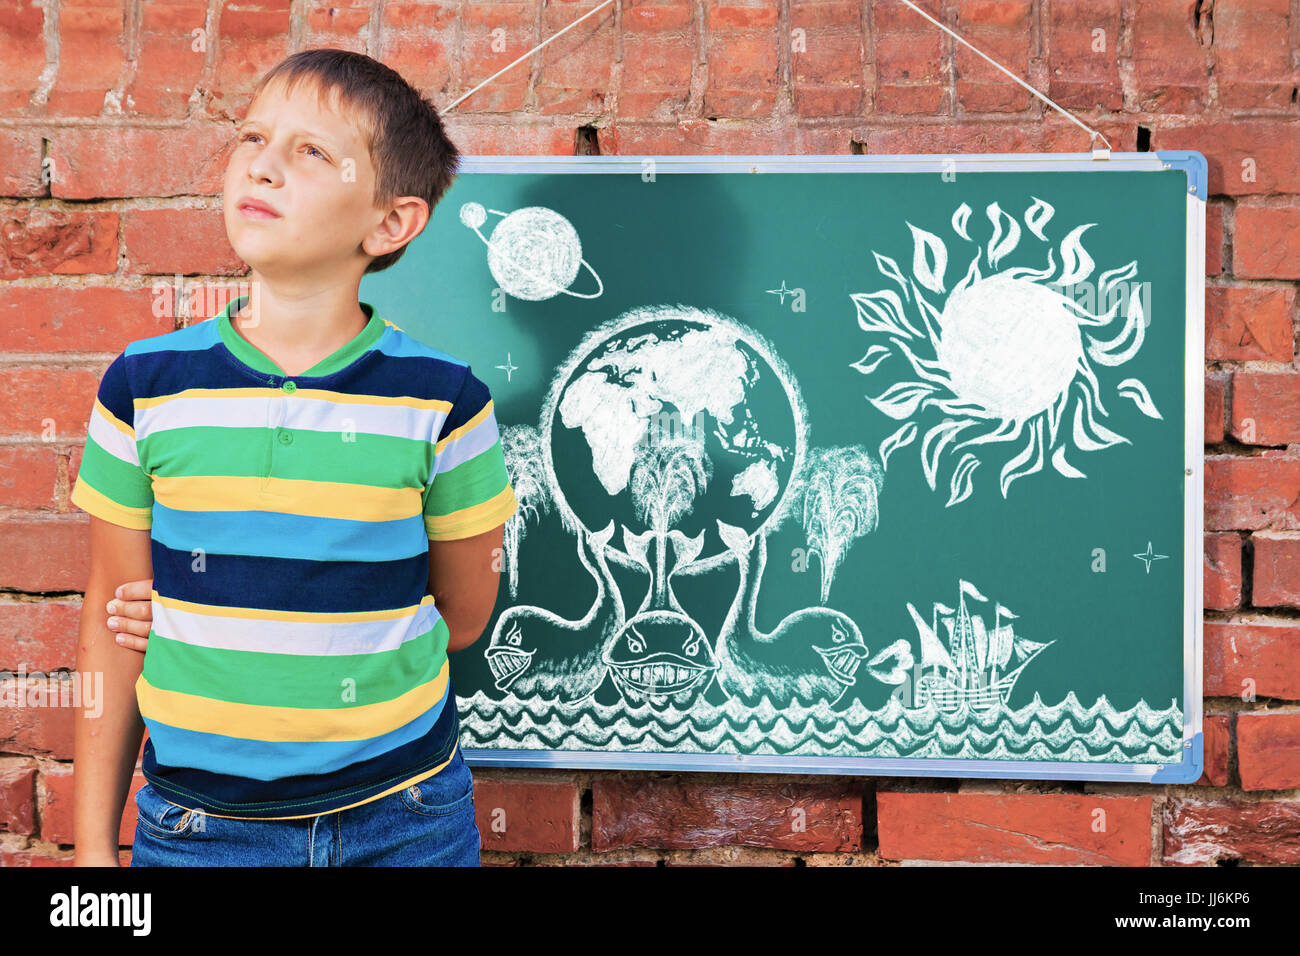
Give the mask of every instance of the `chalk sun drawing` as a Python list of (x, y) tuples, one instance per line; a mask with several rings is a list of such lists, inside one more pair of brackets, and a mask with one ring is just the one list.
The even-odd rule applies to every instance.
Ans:
[[(880, 443), (880, 459), (886, 466), (891, 453), (917, 439), (919, 412), (931, 408), (947, 417), (927, 429), (919, 444), (925, 480), (933, 491), (944, 455), (958, 458), (949, 482), (949, 507), (972, 494), (972, 475), (981, 460), (972, 448), (1013, 442), (1024, 444), (1001, 468), (999, 484), (1003, 498), (1014, 480), (1043, 470), (1046, 458), (1061, 476), (1083, 479), (1087, 475), (1065, 458), (1067, 449), (1095, 451), (1130, 441), (1102, 423), (1108, 418), (1094, 364), (1115, 368), (1134, 358), (1143, 343), (1146, 323), (1141, 295), (1123, 294), (1137, 270), (1137, 262), (1099, 274), (1095, 300), (1111, 307), (1097, 315), (1063, 292), (1089, 280), (1096, 266), (1080, 238), (1094, 223), (1077, 226), (1060, 242), (1061, 270), (1058, 276), (1050, 243), (1044, 270), (1016, 266), (985, 276), (979, 268), (983, 257), (991, 270), (1018, 247), (1024, 231), (1019, 222), (995, 202), (985, 208), (993, 233), (983, 248), (969, 232), (971, 208), (963, 202), (952, 215), (951, 226), (960, 239), (978, 246), (963, 277), (948, 290), (949, 249), (941, 237), (907, 223), (914, 239), (911, 276), (904, 275), (896, 261), (873, 251), (878, 270), (900, 288), (852, 294), (859, 326), (868, 333), (886, 335), (890, 344), (875, 344), (851, 367), (868, 376), (882, 368), (896, 370), (899, 356), (906, 359), (904, 377), (868, 401), (893, 420), (910, 419)], [(1151, 419), (1161, 417), (1144, 383), (1128, 377), (1115, 390)], [(1056, 209), (1037, 197), (1024, 215), (1026, 230), (1040, 241), (1050, 242), (1043, 230)], [(946, 298), (941, 310), (927, 300), (924, 291)]]
[[(487, 247), (489, 268), (500, 288), (516, 298), (533, 301), (545, 300), (562, 293), (576, 298), (593, 299), (603, 294), (603, 283), (591, 265), (583, 259), (580, 239), (574, 227), (565, 217), (547, 207), (525, 207), (508, 213), (487, 209), (477, 202), (466, 202), (458, 210), (461, 222), (474, 231)], [(586, 268), (596, 281), (597, 289), (594, 293), (582, 293), (569, 290), (580, 268)], [(489, 239), (481, 231), (488, 213), (503, 217), (493, 229)]]

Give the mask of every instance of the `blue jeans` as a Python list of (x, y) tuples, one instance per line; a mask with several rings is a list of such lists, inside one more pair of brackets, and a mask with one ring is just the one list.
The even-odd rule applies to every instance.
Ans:
[(136, 792), (138, 818), (130, 866), (480, 866), (480, 833), (476, 824), (471, 773), (458, 748), (451, 762), (440, 772), (408, 788), (355, 807), (311, 817), (286, 820), (240, 820), (201, 814), (168, 801), (148, 782)]

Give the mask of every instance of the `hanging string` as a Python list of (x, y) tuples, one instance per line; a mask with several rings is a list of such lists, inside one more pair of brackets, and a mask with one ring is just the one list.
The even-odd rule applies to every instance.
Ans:
[(491, 76), (441, 110), (440, 116), (444, 115), (461, 102), (502, 74), (571, 29), (583, 20), (609, 5), (614, 0), (606, 0), (561, 30)]
[[(1098, 158), (1108, 158), (1111, 146), (1104, 135), (1088, 126), (1009, 70), (989, 57), (945, 25), (936, 20), (910, 0), (899, 0), (904, 4), (964, 45), (1090, 134), (1090, 144), (1099, 138), (1106, 144), (1104, 150), (1093, 147), (1094, 156)], [(440, 110), (440, 116), (445, 115), (470, 96), (587, 18), (609, 5), (614, 0), (604, 0), (600, 4), (558, 32), (519, 57)]]
[(1101, 157), (1102, 150), (1093, 147), (1094, 156), (1107, 159), (1110, 151), (1110, 144), (1104, 135), (1088, 126), (1016, 75), (986, 55), (946, 26), (932, 17), (909, 0), (899, 0), (919, 14), (969, 48), (981, 57), (1078, 125), (1090, 134), (1090, 143), (1099, 137), (1105, 142), (1105, 157)]

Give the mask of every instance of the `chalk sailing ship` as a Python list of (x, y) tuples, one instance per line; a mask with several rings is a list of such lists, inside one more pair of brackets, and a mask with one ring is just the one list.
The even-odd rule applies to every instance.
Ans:
[[(969, 582), (961, 579), (959, 607), (955, 610), (936, 601), (930, 625), (926, 623), (911, 604), (907, 605), (919, 632), (922, 652), (922, 675), (917, 682), (915, 707), (924, 707), (932, 701), (942, 712), (956, 712), (964, 701), (973, 710), (984, 712), (994, 710), (1004, 705), (1025, 666), (1054, 641), (1044, 643), (1031, 641), (1015, 634), (1011, 621), (1019, 617), (995, 601), (995, 625), (990, 633), (982, 615), (969, 613), (966, 597), (982, 602), (989, 601)], [(946, 631), (949, 646), (944, 647), (937, 635), (941, 620)]]

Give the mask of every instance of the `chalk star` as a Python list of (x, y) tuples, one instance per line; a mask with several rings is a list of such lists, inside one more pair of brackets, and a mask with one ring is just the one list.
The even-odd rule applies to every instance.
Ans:
[(509, 351), (507, 354), (507, 361), (505, 365), (501, 365), (495, 366), (495, 368), (507, 371), (507, 378), (508, 384), (511, 380), (511, 374), (514, 370), (518, 370), (518, 366), (513, 366)]
[(777, 294), (781, 296), (781, 304), (784, 305), (784, 298), (786, 294), (793, 295), (796, 290), (788, 289), (785, 285), (784, 280), (782, 280), (781, 288), (774, 290), (765, 290), (770, 294)]
[(1148, 545), (1145, 553), (1138, 553), (1133, 555), (1134, 557), (1144, 561), (1146, 568), (1146, 573), (1149, 574), (1152, 561), (1167, 558), (1167, 555), (1157, 554), (1153, 554), (1152, 544), (1149, 540)]

